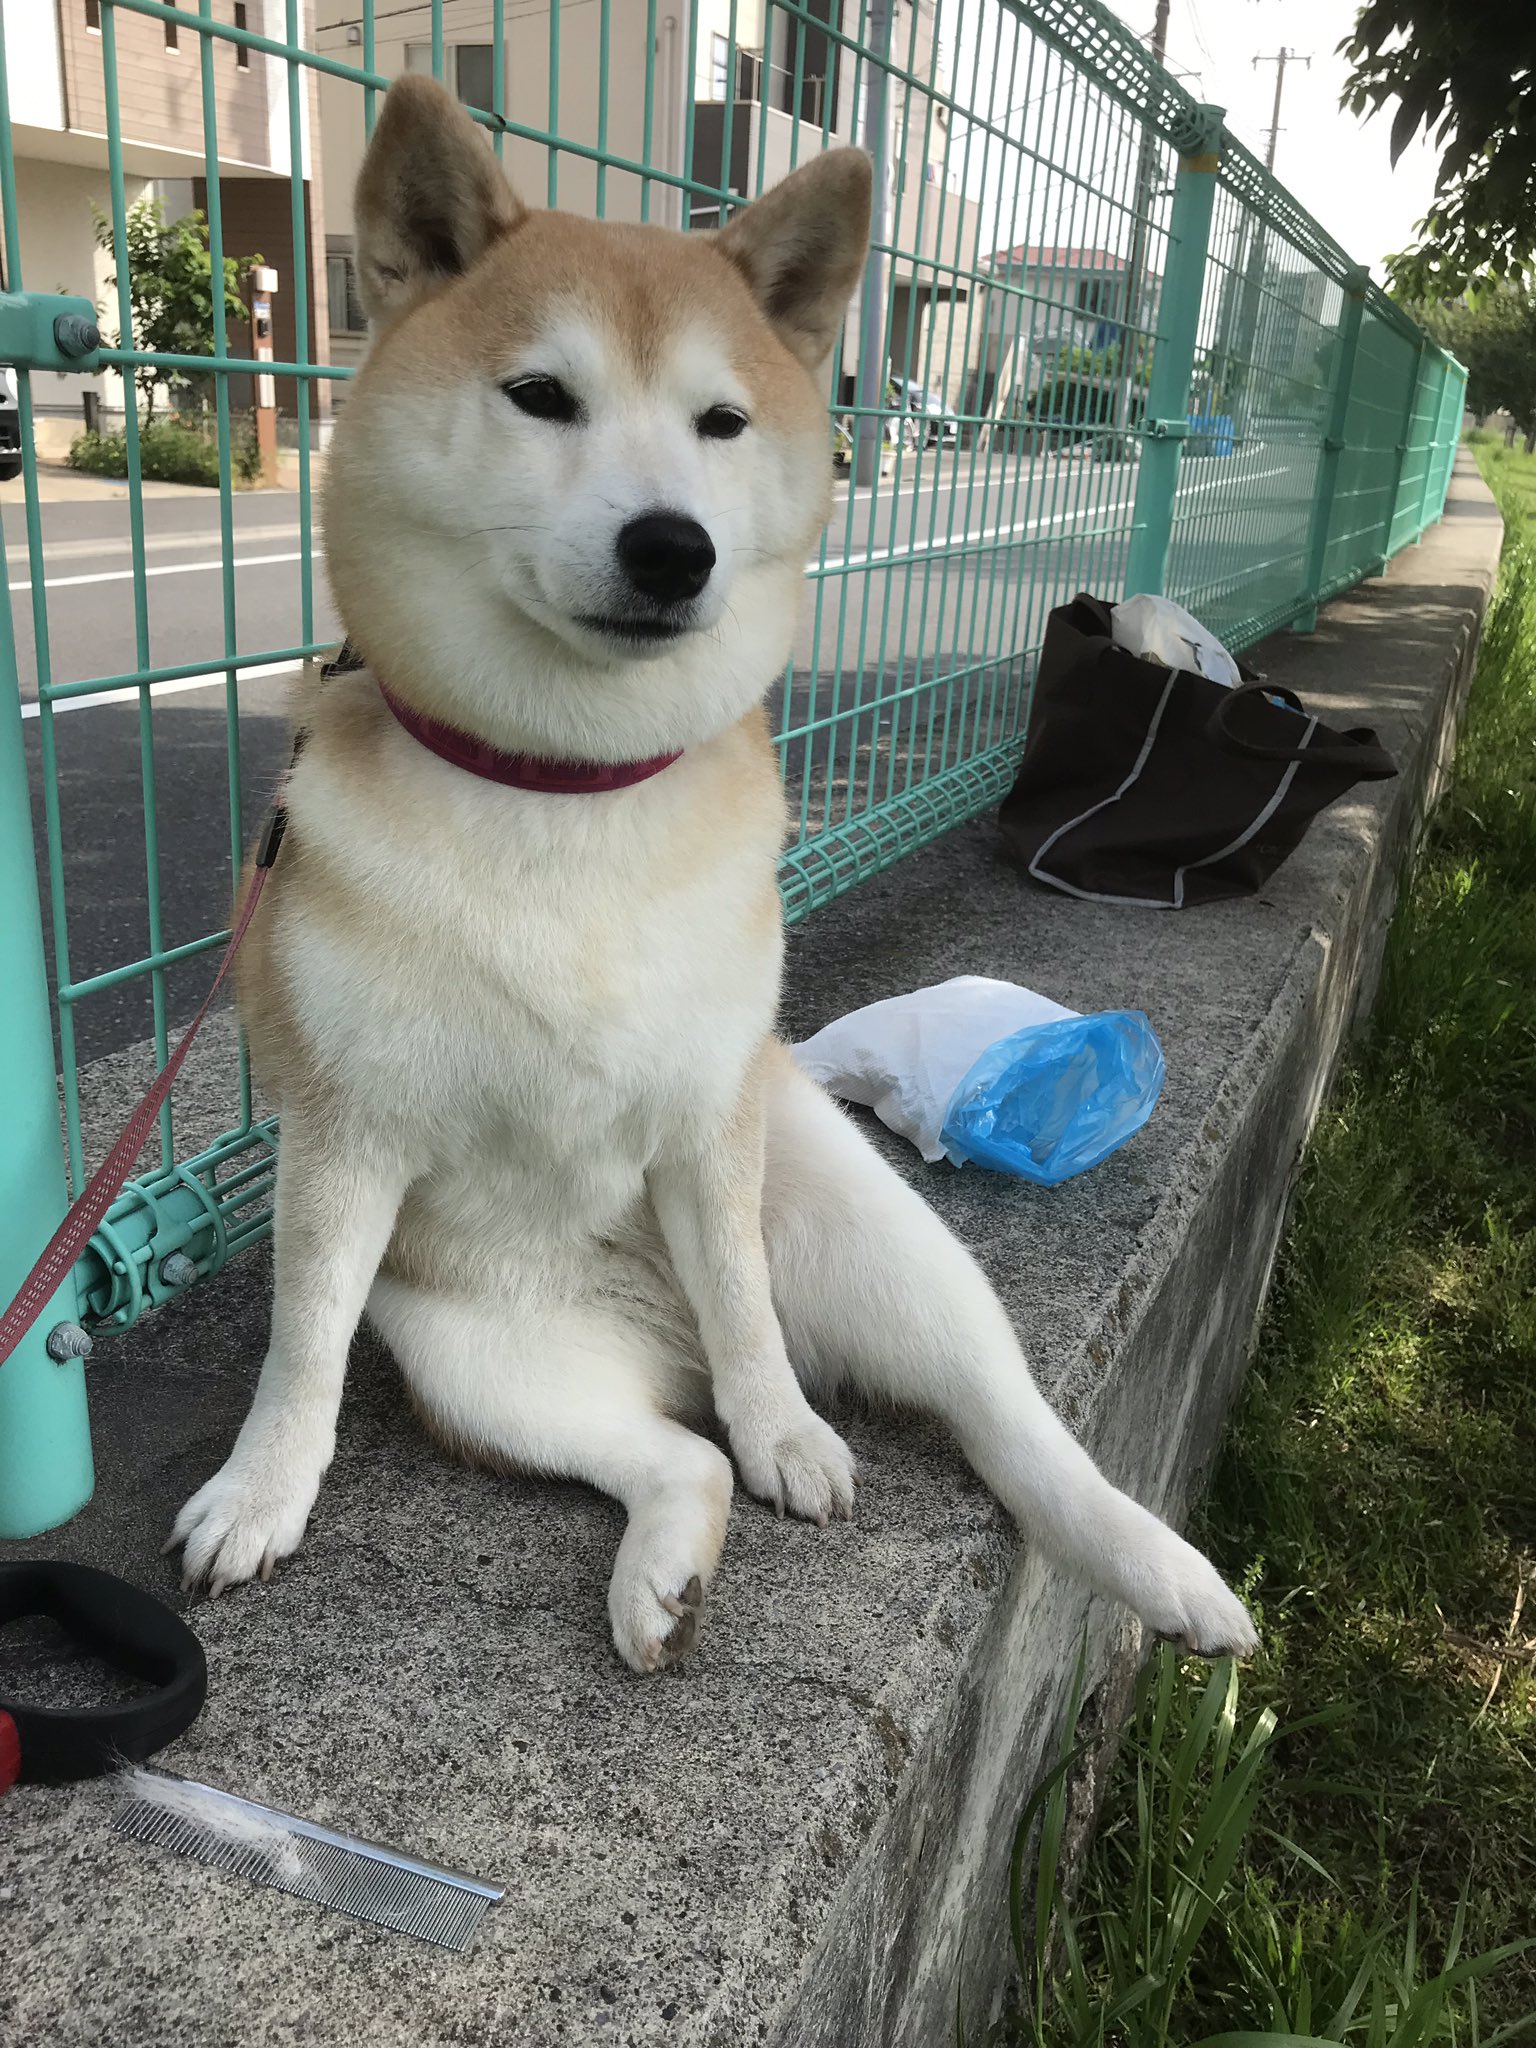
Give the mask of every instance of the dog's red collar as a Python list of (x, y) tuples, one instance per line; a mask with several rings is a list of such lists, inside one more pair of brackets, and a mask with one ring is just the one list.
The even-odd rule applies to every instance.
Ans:
[(398, 698), (376, 674), (375, 678), (380, 694), (400, 725), (422, 745), (441, 758), (477, 776), (503, 786), (538, 792), (575, 795), (603, 793), (629, 787), (656, 775), (681, 757), (676, 751), (639, 761), (604, 763), (563, 760), (506, 751), (446, 723), (420, 712)]

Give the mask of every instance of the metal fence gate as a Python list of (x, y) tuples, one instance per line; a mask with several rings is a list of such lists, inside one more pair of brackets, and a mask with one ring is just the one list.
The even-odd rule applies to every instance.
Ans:
[[(1092, 0), (697, 0), (681, 21), (653, 0), (58, 0), (58, 43), (77, 99), (99, 96), (101, 200), (116, 290), (100, 317), (119, 344), (93, 347), (91, 298), (60, 296), (29, 258), (14, 123), (33, 123), (39, 110), (14, 99), (0, 42), (0, 182), (7, 293), (0, 299), (0, 361), (17, 365), (26, 563), (13, 546), (0, 622), (0, 1304), (7, 1300), (131, 1099), (110, 1061), (82, 1060), (81, 1024), (104, 1007), (162, 1064), (227, 935), (168, 903), (162, 786), (196, 689), (205, 813), (223, 817), (197, 863), (224, 902), (263, 799), (248, 698), (257, 680), (323, 656), (337, 632), (313, 558), (311, 517), (326, 414), (359, 348), (345, 235), (321, 247), (316, 206), (346, 207), (343, 193), (390, 76), (429, 68), (469, 104), (527, 198), (632, 220), (706, 230), (810, 153), (844, 140), (872, 146), (880, 173), (877, 235), (830, 383), (831, 441), (845, 466), (789, 663), (774, 692), (775, 727), (791, 814), (781, 888), (793, 920), (991, 804), (1012, 779), (1027, 726), (1033, 660), (1049, 608), (1078, 589), (1168, 592), (1239, 650), (1376, 572), (1442, 511), (1463, 408), (1465, 376), (1224, 128)], [(232, 1037), (193, 1114), (166, 1108), (154, 1155), (128, 1187), (59, 1298), (0, 1374), (0, 1535), (25, 1535), (74, 1511), (93, 1485), (82, 1366), (49, 1355), (49, 1330), (123, 1328), (270, 1229), (275, 1134)], [(129, 167), (138, 159), (133, 101), (149, 44), (178, 63), (214, 274), (235, 252), (230, 79), (263, 79), (270, 177), (286, 175), (291, 349), (260, 362), (220, 321), (209, 355), (150, 350), (133, 324)], [(130, 611), (120, 659), (90, 674), (50, 653), (66, 600), (48, 571), (36, 424), (61, 375), (120, 374)], [(152, 596), (136, 378), (203, 376), (216, 458), (221, 617), (205, 644), (167, 658)], [(246, 432), (247, 379), (275, 376), (300, 533), (280, 618), (252, 619), (234, 461)], [(131, 814), (103, 821), (73, 774), (63, 712), (126, 703), (124, 734), (138, 765)], [(121, 918), (108, 936), (71, 914), (111, 863)], [(5, 0), (12, 43), (51, 0)]]

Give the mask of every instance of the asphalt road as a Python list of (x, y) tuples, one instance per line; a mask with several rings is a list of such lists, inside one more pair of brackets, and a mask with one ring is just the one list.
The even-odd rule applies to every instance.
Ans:
[[(67, 913), (68, 978), (76, 982), (142, 955), (151, 945), (148, 873), (159, 874), (158, 944), (184, 945), (227, 923), (231, 870), (230, 721), (239, 727), (239, 840), (252, 837), (287, 754), (285, 698), (296, 664), (279, 656), (307, 639), (330, 642), (338, 630), (320, 562), (305, 559), (296, 492), (242, 494), (233, 500), (232, 615), (226, 619), (218, 497), (190, 492), (145, 501), (147, 662), (135, 613), (127, 500), (46, 503), (41, 515), (47, 673), (55, 685), (178, 666), (197, 672), (154, 685), (148, 750), (142, 749), (138, 692), (59, 703), (53, 723)], [(797, 635), (786, 764), (796, 805), (805, 792), (811, 826), (845, 811), (850, 776), (857, 793), (891, 773), (891, 753), (922, 752), (946, 707), (951, 735), (994, 714), (1019, 649), (1037, 644), (1047, 609), (1081, 587), (1119, 588), (1135, 490), (1135, 464), (1094, 464), (1077, 457), (975, 460), (966, 452), (929, 457), (871, 495), (840, 485), (822, 561), (807, 565), (806, 602)], [(35, 596), (20, 505), (5, 504), (3, 522), (41, 861), (46, 847)], [(134, 979), (92, 994), (75, 1008), (77, 1058), (88, 1059), (149, 1035), (153, 1018), (148, 980)], [(196, 1008), (217, 956), (201, 956), (166, 972), (166, 1010), (173, 1028)], [(1181, 496), (1187, 505), (1236, 480), (1235, 467), (1188, 464)], [(249, 661), (232, 690), (217, 665), (231, 646)], [(1254, 478), (1282, 474), (1261, 449), (1237, 460)], [(154, 785), (157, 844), (146, 847), (145, 790)], [(830, 719), (836, 736), (803, 737), (807, 724)]]

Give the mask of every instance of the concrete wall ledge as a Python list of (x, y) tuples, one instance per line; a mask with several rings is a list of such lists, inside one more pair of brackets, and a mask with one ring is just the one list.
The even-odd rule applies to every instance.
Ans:
[[(681, 1674), (639, 1682), (616, 1664), (603, 1599), (620, 1511), (580, 1488), (500, 1481), (449, 1465), (415, 1431), (384, 1360), (360, 1346), (335, 1465), (302, 1552), (271, 1582), (196, 1612), (212, 1676), (205, 1715), (162, 1759), (168, 1767), (506, 1884), (468, 1956), (447, 1956), (114, 1837), (108, 1788), (16, 1789), (0, 1808), (0, 2043), (277, 2044), (681, 2044), (681, 2048), (935, 2048), (952, 2038), (957, 1995), (980, 2018), (1007, 1977), (1006, 1864), (1017, 1813), (1057, 1748), (1085, 1619), (1092, 1686), (1116, 1704), (1141, 1652), (1134, 1625), (1036, 1560), (936, 1429), (898, 1418), (840, 1414), (866, 1474), (857, 1522), (818, 1533), (739, 1500), (701, 1647)], [(1102, 908), (1036, 891), (1001, 860), (990, 820), (960, 831), (820, 914), (795, 934), (786, 1022), (796, 1035), (854, 1006), (963, 971), (1016, 979), (1080, 1008), (1137, 1004), (1152, 1014), (1169, 1058), (1166, 1097), (1146, 1132), (1094, 1173), (1053, 1192), (922, 1164), (893, 1139), (886, 1148), (979, 1255), (1010, 1308), (1044, 1384), (1121, 1485), (1178, 1520), (1212, 1451), (1243, 1366), (1303, 1140), (1378, 962), (1401, 871), (1447, 763), (1502, 532), (1484, 486), (1463, 470), (1443, 522), (1376, 580), (1327, 608), (1314, 635), (1269, 642), (1257, 663), (1334, 722), (1376, 724), (1403, 767), (1399, 781), (1358, 790), (1325, 815), (1261, 899), (1168, 916)], [(1, 1551), (105, 1563), (165, 1595), (175, 1582), (156, 1551), (176, 1505), (225, 1455), (264, 1348), (268, 1274), (260, 1255), (125, 1339), (98, 1347), (92, 1378), (100, 1477), (96, 1501), (65, 1531)]]

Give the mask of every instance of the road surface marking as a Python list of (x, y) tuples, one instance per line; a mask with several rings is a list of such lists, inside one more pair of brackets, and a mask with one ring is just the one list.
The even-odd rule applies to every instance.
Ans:
[[(44, 577), (44, 588), (54, 589), (132, 580), (136, 571), (132, 569), (56, 577)], [(146, 578), (160, 577), (213, 570), (223, 567), (221, 558), (184, 564), (164, 564), (146, 567), (143, 572)], [(304, 559), (303, 550), (282, 553), (232, 558), (231, 568), (238, 569), (297, 562)], [(32, 586), (29, 578), (9, 583), (10, 591), (28, 591)]]
[[(52, 705), (54, 715), (92, 708), (99, 705), (138, 701), (140, 692), (137, 685), (98, 694), (60, 699)], [(227, 671), (221, 668), (186, 677), (164, 680), (148, 686), (152, 699), (223, 684)], [(303, 663), (279, 662), (240, 668), (241, 681), (298, 673)], [(33, 700), (20, 706), (23, 720), (40, 717), (40, 705)]]
[[(1124, 497), (1114, 502), (1074, 506), (1024, 522), (970, 530), (958, 537), (946, 536), (942, 544), (946, 548), (1036, 531), (1082, 515), (1083, 519), (1112, 515), (1133, 505), (1135, 497)], [(924, 559), (931, 552), (926, 545), (806, 563), (808, 575), (824, 570), (888, 566)], [(53, 706), (55, 714), (100, 704), (137, 701), (139, 689), (132, 686), (119, 690), (58, 700)], [(150, 685), (151, 696), (166, 695), (222, 683), (226, 670), (215, 667), (193, 676)], [(300, 664), (280, 663), (241, 668), (240, 676), (253, 679), (294, 672)], [(1233, 481), (1231, 471), (1180, 490), (1181, 501)], [(49, 587), (119, 580), (132, 571), (50, 580)], [(299, 552), (238, 560), (235, 566), (256, 566), (301, 560)], [(167, 566), (145, 571), (148, 575), (181, 573), (188, 570), (219, 567), (216, 562)], [(1261, 471), (1244, 473), (1243, 480), (1255, 482), (1286, 473), (1287, 464)], [(40, 712), (36, 702), (22, 705), (22, 718), (36, 718)], [(28, 590), (28, 581), (12, 584), (12, 590)]]
[[(932, 542), (884, 551), (872, 551), (859, 555), (832, 557), (825, 562), (811, 561), (805, 565), (808, 575), (828, 570), (878, 567), (925, 559), (941, 547), (947, 549), (977, 541), (1031, 532), (1080, 515), (1085, 519), (1101, 514), (1113, 514), (1133, 506), (1134, 496), (1108, 504), (1098, 502), (1069, 507), (1052, 515), (1012, 524), (972, 529), (959, 536), (934, 534)], [(1176, 504), (1233, 480), (1229, 473), (1179, 490)], [(1242, 481), (1254, 482), (1287, 472), (1288, 464), (1262, 471), (1243, 473)]]

